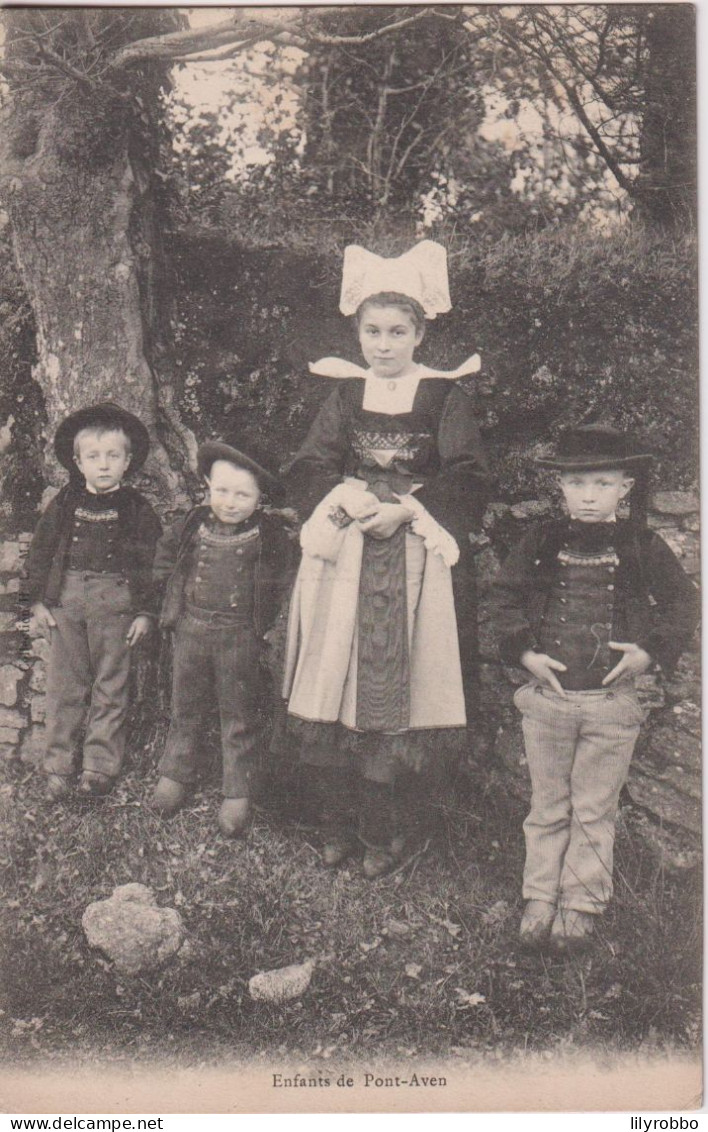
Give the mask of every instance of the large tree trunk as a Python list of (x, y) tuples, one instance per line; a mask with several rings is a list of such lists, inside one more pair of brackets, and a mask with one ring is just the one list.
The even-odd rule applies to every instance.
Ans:
[(152, 196), (153, 176), (148, 166), (149, 132), (155, 129), (154, 116), (145, 114), (142, 124), (142, 169), (132, 101), (117, 91), (68, 84), (52, 102), (41, 88), (30, 99), (16, 100), (6, 113), (0, 145), (0, 190), (11, 219), (16, 257), (36, 319), (38, 360), (33, 374), (43, 391), (48, 420), (47, 467), (49, 481), (58, 484), (62, 475), (51, 451), (51, 438), (61, 418), (81, 406), (110, 398), (138, 415), (150, 429), (153, 445), (145, 471), (144, 487), (157, 503), (168, 510), (186, 503), (184, 480), (190, 437), (181, 427), (171, 404), (171, 389), (159, 385), (148, 359), (160, 342), (159, 309), (154, 282), (160, 249), (150, 243), (156, 228)]
[(648, 52), (646, 87), (646, 103), (641, 132), (641, 162), (636, 197), (640, 213), (653, 225), (664, 228), (694, 226), (697, 219), (696, 85), (695, 58), (695, 8), (690, 4), (663, 4), (650, 7), (646, 15), (646, 32)]

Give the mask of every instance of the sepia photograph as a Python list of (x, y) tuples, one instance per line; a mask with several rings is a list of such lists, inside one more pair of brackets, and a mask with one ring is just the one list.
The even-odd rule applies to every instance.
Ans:
[(702, 871), (696, 7), (680, 3), (152, 7), (13, 5), (0, 9), (0, 955), (1, 1113), (693, 1112), (702, 1106)]

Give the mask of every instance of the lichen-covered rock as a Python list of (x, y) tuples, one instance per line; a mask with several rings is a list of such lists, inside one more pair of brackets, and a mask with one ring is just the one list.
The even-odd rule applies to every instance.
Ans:
[(21, 679), (23, 674), (21, 670), (13, 665), (2, 665), (0, 668), (0, 704), (9, 707), (13, 707), (17, 702), (17, 684)]
[(31, 697), (30, 706), (30, 711), (32, 722), (36, 723), (40, 723), (44, 722), (46, 714), (46, 701), (44, 695), (37, 694)]
[(674, 491), (662, 491), (654, 493), (651, 503), (652, 509), (662, 514), (681, 516), (698, 513), (700, 508), (698, 497), (694, 492)]
[(494, 502), (489, 504), (484, 514), (482, 524), (485, 529), (493, 527), (497, 520), (508, 514), (511, 509), (510, 505), (502, 502)]
[(23, 547), (19, 541), (5, 541), (0, 543), (0, 572), (4, 573), (19, 574), (22, 568), (23, 554)]
[(254, 1000), (278, 1003), (292, 1000), (301, 996), (307, 989), (310, 983), (315, 966), (315, 960), (309, 960), (304, 963), (266, 971), (253, 976), (249, 981), (249, 993)]
[(652, 772), (650, 768), (637, 763), (630, 770), (628, 786), (632, 800), (642, 806), (652, 814), (657, 821), (690, 833), (699, 838), (701, 834), (702, 822), (700, 801), (682, 789), (677, 789), (675, 784)]
[(101, 949), (112, 961), (121, 973), (130, 975), (159, 967), (176, 954), (184, 941), (185, 929), (181, 916), (175, 909), (159, 907), (153, 892), (142, 884), (132, 883), (115, 888), (110, 898), (90, 904), (83, 914), (82, 923), (89, 945)]
[(25, 717), (18, 711), (7, 707), (0, 707), (0, 727), (13, 729), (18, 731), (23, 729), (26, 725)]
[(653, 768), (660, 770), (671, 765), (684, 767), (684, 771), (700, 774), (702, 757), (699, 737), (682, 728), (668, 723), (654, 723), (650, 720), (645, 736), (635, 752), (635, 760), (639, 762), (649, 762)]
[(50, 649), (50, 644), (48, 640), (40, 635), (32, 639), (30, 650), (32, 655), (46, 662), (48, 660)]
[(514, 504), (511, 508), (511, 513), (514, 518), (518, 520), (525, 520), (539, 518), (547, 515), (552, 512), (552, 505), (550, 501), (546, 499), (539, 500), (529, 500)]
[(499, 559), (491, 546), (484, 546), (475, 556), (475, 570), (477, 583), (480, 593), (487, 591), (494, 580), (498, 575), (500, 567)]
[(38, 662), (33, 666), (30, 678), (30, 688), (39, 693), (46, 693), (46, 667), (42, 662)]

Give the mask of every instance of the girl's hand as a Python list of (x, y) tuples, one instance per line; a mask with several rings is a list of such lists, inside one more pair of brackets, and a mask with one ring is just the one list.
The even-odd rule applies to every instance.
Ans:
[(130, 648), (132, 648), (151, 631), (152, 625), (151, 618), (145, 615), (138, 615), (132, 622), (127, 633), (126, 640)]
[(602, 685), (606, 686), (623, 676), (634, 676), (643, 674), (651, 664), (652, 658), (644, 649), (633, 643), (623, 643), (608, 641), (609, 648), (623, 653), (622, 657), (618, 663), (602, 681)]
[(367, 491), (363, 492), (357, 492), (353, 498), (348, 498), (341, 505), (343, 510), (354, 520), (364, 520), (374, 515), (380, 506), (378, 498), (372, 493)]
[(567, 698), (566, 693), (556, 677), (555, 672), (564, 672), (568, 669), (563, 663), (545, 654), (536, 652), (532, 650), (525, 650), (520, 659), (521, 664), (539, 681), (553, 690), (563, 698)]
[(51, 629), (56, 627), (56, 622), (49, 609), (41, 602), (37, 602), (31, 607), (31, 611), (36, 623), (37, 628), (42, 636), (49, 640), (51, 637)]
[(364, 533), (379, 539), (386, 539), (393, 536), (400, 526), (411, 521), (413, 517), (413, 513), (401, 503), (378, 503), (377, 510), (371, 517), (359, 521), (359, 526)]

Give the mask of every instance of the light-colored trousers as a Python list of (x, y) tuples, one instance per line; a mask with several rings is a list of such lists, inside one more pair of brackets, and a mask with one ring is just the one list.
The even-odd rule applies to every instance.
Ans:
[(523, 715), (523, 734), (532, 787), (531, 810), (524, 824), (526, 852), (523, 886), (524, 899), (539, 899), (566, 909), (602, 913), (611, 896), (616, 811), (644, 714), (631, 683), (597, 691), (567, 692), (567, 699), (534, 682), (518, 688), (513, 700)]
[(134, 616), (128, 585), (121, 576), (87, 571), (66, 571), (59, 604), (51, 610), (57, 626), (52, 629), (47, 674), (45, 772), (64, 776), (72, 776), (80, 762), (79, 749), (83, 734), (83, 768), (115, 778), (119, 773), (124, 759), (129, 688), (130, 650), (125, 638)]

